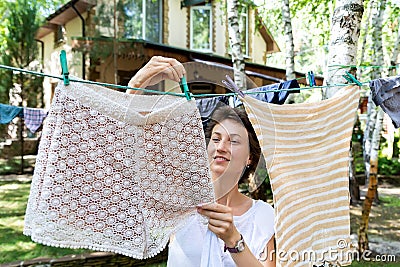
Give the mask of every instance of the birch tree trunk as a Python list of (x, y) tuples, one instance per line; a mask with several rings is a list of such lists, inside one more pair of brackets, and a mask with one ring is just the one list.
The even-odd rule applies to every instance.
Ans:
[(284, 38), (285, 42), (286, 60), (286, 79), (288, 80), (295, 79), (295, 75), (294, 70), (295, 72), (294, 59), (294, 45), (292, 29), (291, 16), (290, 11), (289, 0), (282, 0), (282, 17), (284, 25)]
[[(347, 71), (351, 70), (348, 68), (329, 69), (329, 66), (336, 65), (356, 65), (357, 45), (358, 39), (360, 32), (360, 24), (364, 9), (362, 0), (337, 0), (332, 19), (331, 33), (328, 60), (328, 67), (325, 76), (324, 83), (327, 85), (331, 85), (339, 83), (344, 83), (348, 82), (341, 76)], [(323, 90), (323, 98), (326, 99), (332, 97), (341, 87), (329, 87)]]
[(359, 249), (361, 253), (369, 249), (368, 237), (367, 233), (368, 229), (369, 216), (374, 199), (377, 191), (378, 181), (377, 175), (378, 169), (378, 154), (380, 142), (381, 133), (383, 122), (384, 113), (380, 107), (377, 113), (377, 117), (372, 139), (372, 151), (370, 161), (370, 173), (369, 178), (368, 189), (363, 205), (362, 212), (362, 216), (358, 236), (359, 234)]
[[(391, 66), (395, 67), (397, 64), (397, 60), (399, 52), (400, 34), (400, 16), (398, 19), (398, 31), (396, 41), (395, 41), (393, 50), (391, 60)], [(394, 76), (396, 75), (396, 68), (392, 68), (390, 72), (389, 73)]]
[(229, 38), (230, 42), (232, 56), (232, 60), (234, 71), (234, 80), (237, 85), (241, 90), (247, 90), (245, 71), (245, 63), (243, 54), (242, 49), (242, 43), (239, 25), (238, 15), (238, 11), (239, 5), (238, 0), (228, 0), (227, 3), (228, 27)]
[(367, 121), (366, 128), (364, 132), (363, 149), (363, 157), (365, 169), (365, 173), (366, 183), (367, 185), (369, 183), (370, 163), (370, 156), (372, 149), (371, 150), (372, 144), (372, 137), (373, 133), (376, 123), (377, 114), (375, 109), (377, 108), (372, 100), (372, 97), (370, 93), (368, 97), (367, 112)]
[[(368, 15), (363, 29), (364, 35), (362, 36), (361, 47), (361, 51), (360, 55), (359, 64), (362, 65), (364, 61), (365, 52), (366, 48), (367, 39), (369, 28), (371, 17), (372, 11), (374, 4), (374, 0), (371, 0)], [(358, 68), (357, 73), (357, 78), (360, 79), (363, 71), (361, 68)]]
[[(383, 65), (384, 59), (382, 44), (382, 30), (383, 18), (386, 4), (386, 0), (382, 0), (377, 2), (377, 7), (373, 9), (374, 11), (373, 15), (372, 20), (373, 29), (372, 38), (374, 42), (374, 65), (381, 66)], [(382, 74), (382, 68), (374, 68), (372, 72), (372, 74), (371, 78), (374, 79), (380, 78)]]
[[(386, 0), (378, 0), (375, 7), (372, 7), (372, 25), (374, 25), (374, 29), (372, 34), (374, 53), (374, 65), (380, 66), (384, 63), (384, 58), (382, 46), (382, 24), (386, 2)], [(376, 116), (376, 107), (372, 100), (372, 96), (369, 94), (368, 102), (367, 125), (366, 129), (364, 133), (364, 158), (366, 177), (368, 183), (369, 176), (371, 155), (373, 150), (375, 146), (374, 146), (372, 138), (372, 134), (375, 130), (377, 121)], [(374, 79), (380, 78), (382, 74), (381, 68), (374, 68), (371, 74), (371, 78)]]
[[(368, 118), (368, 124), (370, 128), (367, 134), (370, 134), (373, 128), (370, 151), (368, 147), (364, 147), (365, 152), (369, 154), (369, 174), (367, 175), (368, 183), (368, 190), (363, 204), (362, 215), (359, 231), (359, 249), (361, 253), (369, 248), (367, 233), (368, 227), (369, 216), (373, 201), (377, 196), (377, 192), (378, 182), (377, 178), (378, 166), (378, 156), (384, 113), (379, 107), (377, 112), (375, 106), (369, 99), (370, 104)], [(372, 37), (374, 41), (374, 65), (382, 66), (384, 59), (382, 48), (382, 23), (386, 4), (386, 0), (381, 0), (373, 10), (372, 24), (374, 25), (374, 30), (372, 34)], [(382, 68), (375, 68), (372, 72), (371, 78), (376, 79), (380, 77), (382, 73)], [(374, 116), (373, 112), (376, 112), (376, 122), (373, 124)]]

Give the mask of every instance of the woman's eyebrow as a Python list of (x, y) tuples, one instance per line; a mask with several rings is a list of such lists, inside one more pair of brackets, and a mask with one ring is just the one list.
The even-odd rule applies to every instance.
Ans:
[[(242, 136), (241, 135), (236, 133), (229, 134), (230, 137), (236, 137), (236, 136), (241, 138)], [(211, 134), (221, 135), (223, 134), (217, 131), (216, 131)]]

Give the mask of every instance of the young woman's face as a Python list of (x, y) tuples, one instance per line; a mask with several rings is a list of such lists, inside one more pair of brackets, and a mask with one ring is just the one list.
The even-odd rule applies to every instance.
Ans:
[(215, 125), (212, 131), (210, 140), (207, 149), (212, 177), (214, 182), (218, 179), (224, 177), (229, 178), (230, 183), (234, 182), (236, 185), (244, 169), (250, 162), (250, 154), (248, 133), (246, 129), (242, 124), (230, 119), (227, 119)]

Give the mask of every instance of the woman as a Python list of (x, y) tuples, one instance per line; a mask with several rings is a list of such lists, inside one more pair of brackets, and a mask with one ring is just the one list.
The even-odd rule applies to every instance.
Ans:
[[(207, 150), (209, 157), (211, 175), (214, 185), (217, 202), (198, 206), (197, 211), (201, 216), (192, 216), (183, 228), (178, 231), (171, 239), (169, 247), (168, 266), (204, 266), (204, 258), (207, 254), (221, 262), (223, 266), (275, 266), (274, 248), (273, 211), (272, 207), (268, 204), (259, 200), (255, 201), (239, 192), (238, 187), (239, 180), (246, 178), (255, 171), (261, 152), (256, 135), (244, 111), (240, 109), (233, 109), (227, 106), (214, 111), (212, 117), (205, 134), (207, 141)], [(165, 79), (170, 79), (178, 82), (186, 73), (183, 65), (174, 59), (159, 57), (154, 57), (129, 81), (129, 86), (136, 87), (143, 87), (155, 84)], [(206, 236), (208, 231), (214, 233), (219, 239), (216, 244), (210, 243)]]

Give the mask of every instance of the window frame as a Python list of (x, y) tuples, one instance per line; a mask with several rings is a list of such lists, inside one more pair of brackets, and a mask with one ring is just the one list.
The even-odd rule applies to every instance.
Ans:
[[(212, 53), (213, 51), (213, 26), (212, 28), (213, 21), (213, 17), (212, 6), (210, 5), (200, 5), (198, 6), (191, 6), (190, 9), (190, 49), (193, 50), (201, 52), (205, 52)], [(198, 10), (201, 9), (209, 10), (210, 17), (209, 20), (209, 41), (210, 39), (209, 45), (210, 49), (202, 49), (194, 48), (193, 38), (194, 34), (193, 35), (194, 10)]]
[[(134, 39), (136, 38), (141, 39), (147, 41), (154, 42), (154, 41), (146, 39), (146, 28), (147, 14), (146, 10), (147, 2), (146, 0), (142, 0), (142, 22), (142, 30), (141, 35), (140, 37), (130, 36), (125, 36), (125, 38), (129, 38)], [(163, 1), (161, 0), (157, 0), (159, 3), (159, 26), (160, 24), (157, 43), (163, 43), (163, 16)], [(132, 17), (128, 18), (132, 20)]]

